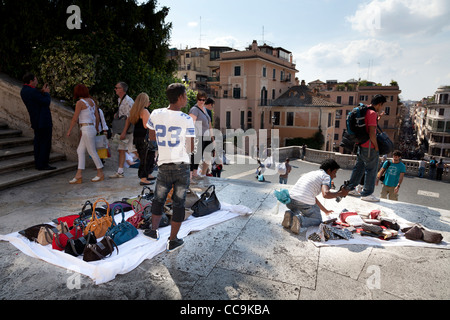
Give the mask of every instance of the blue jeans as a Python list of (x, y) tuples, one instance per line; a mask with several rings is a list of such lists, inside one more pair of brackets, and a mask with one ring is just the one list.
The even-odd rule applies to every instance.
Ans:
[(159, 165), (155, 191), (155, 196), (152, 205), (151, 213), (158, 216), (162, 215), (165, 202), (168, 194), (173, 187), (174, 189), (172, 197), (173, 205), (173, 216), (172, 221), (177, 222), (183, 222), (185, 217), (185, 207), (186, 193), (190, 183), (190, 164), (165, 164), (160, 166)]
[(365, 173), (365, 179), (363, 192), (362, 190), (361, 195), (362, 197), (370, 195), (374, 192), (378, 166), (379, 160), (379, 152), (374, 149), (359, 147), (358, 146), (357, 161), (353, 169), (349, 184), (347, 188), (349, 190), (353, 190), (360, 182)]
[(298, 216), (301, 224), (301, 227), (306, 228), (312, 226), (319, 226), (322, 222), (321, 210), (317, 204), (312, 205), (304, 204), (298, 201), (291, 199), (290, 203), (286, 205), (288, 209), (290, 209), (291, 213)]
[(282, 184), (287, 184), (287, 182), (288, 178), (279, 177), (279, 183)]
[(425, 167), (419, 167), (419, 172), (418, 176), (421, 178), (423, 178), (425, 173)]

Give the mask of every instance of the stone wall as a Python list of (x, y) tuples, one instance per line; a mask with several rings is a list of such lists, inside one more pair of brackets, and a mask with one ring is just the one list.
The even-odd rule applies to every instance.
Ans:
[[(0, 118), (8, 124), (10, 128), (22, 130), (25, 137), (33, 137), (34, 134), (31, 128), (28, 112), (20, 96), (20, 92), (22, 87), (22, 83), (7, 76), (0, 73)], [(65, 154), (68, 160), (73, 161), (77, 161), (77, 154), (76, 150), (79, 142), (79, 131), (77, 126), (73, 129), (70, 137), (66, 136), (70, 123), (74, 113), (72, 109), (65, 106), (53, 98), (50, 106), (53, 122), (53, 127), (52, 150), (56, 152)]]
[[(342, 169), (352, 170), (356, 162), (356, 155), (350, 155), (338, 153), (317, 150), (311, 149), (307, 149), (306, 154), (305, 160), (316, 163), (320, 163), (324, 160), (330, 158), (335, 159)], [(295, 146), (291, 147), (279, 148), (279, 160), (282, 161), (288, 157), (293, 159), (300, 158), (301, 152), (301, 147)], [(415, 160), (410, 160), (402, 159), (402, 161), (406, 167), (406, 175), (411, 176), (418, 176), (419, 165), (419, 161)], [(443, 181), (450, 181), (450, 175), (447, 169), (444, 169), (444, 173), (442, 177)], [(425, 177), (428, 177), (428, 173), (429, 169), (427, 165), (425, 173)]]

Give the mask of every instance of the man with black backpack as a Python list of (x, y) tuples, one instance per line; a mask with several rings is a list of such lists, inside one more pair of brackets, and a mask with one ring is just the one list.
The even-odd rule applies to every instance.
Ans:
[(349, 184), (345, 187), (349, 191), (353, 190), (359, 183), (363, 175), (365, 174), (364, 188), (361, 193), (361, 200), (373, 202), (377, 202), (381, 200), (373, 195), (378, 170), (379, 154), (379, 150), (377, 140), (378, 115), (387, 101), (385, 96), (379, 94), (374, 96), (369, 106), (361, 106), (361, 110), (365, 113), (363, 122), (362, 120), (359, 126), (359, 131), (355, 130), (355, 134), (357, 137), (357, 161), (353, 169)]

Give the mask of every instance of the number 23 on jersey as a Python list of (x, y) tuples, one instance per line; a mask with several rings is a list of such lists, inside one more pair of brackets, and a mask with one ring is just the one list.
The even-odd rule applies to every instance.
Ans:
[(158, 146), (163, 147), (169, 146), (170, 147), (177, 147), (180, 143), (181, 141), (180, 136), (182, 132), (182, 128), (180, 127), (172, 126), (168, 128), (164, 125), (157, 125), (155, 128), (156, 135)]

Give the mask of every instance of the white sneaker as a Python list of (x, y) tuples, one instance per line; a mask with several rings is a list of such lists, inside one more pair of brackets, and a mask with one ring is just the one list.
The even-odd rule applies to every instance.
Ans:
[(115, 174), (109, 176), (109, 178), (113, 178), (111, 179), (118, 178), (124, 178), (124, 173), (120, 173), (116, 172)]
[(355, 189), (351, 191), (347, 194), (349, 195), (354, 196), (360, 196), (360, 193)]
[(380, 199), (376, 197), (372, 194), (367, 196), (361, 197), (361, 200), (371, 202), (380, 202)]

